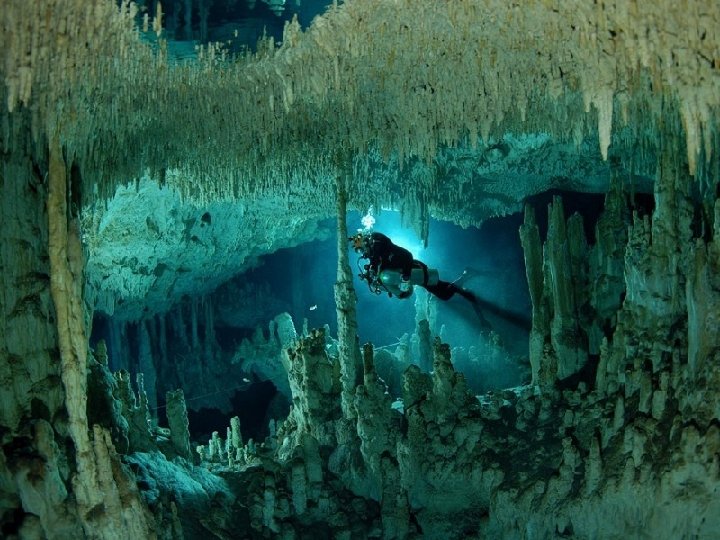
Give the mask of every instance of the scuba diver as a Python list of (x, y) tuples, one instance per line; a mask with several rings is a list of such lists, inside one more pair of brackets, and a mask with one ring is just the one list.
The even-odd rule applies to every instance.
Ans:
[[(370, 290), (376, 294), (387, 292), (390, 297), (395, 296), (402, 299), (412, 296), (414, 286), (419, 286), (445, 302), (457, 294), (467, 300), (471, 305), (484, 329), (489, 330), (493, 328), (483, 314), (483, 310), (503, 319), (513, 325), (529, 332), (532, 322), (526, 317), (509, 311), (493, 303), (479, 298), (473, 293), (458, 285), (459, 280), (448, 282), (439, 279), (438, 270), (428, 268), (426, 264), (414, 259), (410, 251), (394, 244), (388, 237), (381, 233), (360, 231), (348, 239), (356, 252), (360, 254), (357, 264), (360, 270), (359, 277), (367, 282)], [(464, 279), (466, 271), (460, 279)], [(362, 260), (368, 260), (364, 265)]]
[[(414, 286), (419, 286), (445, 302), (457, 294), (470, 302), (484, 325), (490, 327), (478, 308), (478, 301), (474, 294), (452, 282), (440, 280), (437, 270), (428, 268), (426, 264), (414, 259), (410, 251), (394, 244), (388, 237), (381, 233), (359, 232), (348, 239), (352, 244), (355, 251), (362, 256), (357, 261), (361, 271), (359, 277), (367, 282), (370, 290), (376, 294), (387, 292), (390, 297), (395, 296), (402, 299), (412, 296)], [(360, 267), (362, 259), (367, 259), (367, 263)]]

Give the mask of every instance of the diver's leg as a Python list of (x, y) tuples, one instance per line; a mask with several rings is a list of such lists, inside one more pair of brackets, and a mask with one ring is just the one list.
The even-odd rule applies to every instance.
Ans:
[(444, 301), (449, 300), (456, 292), (457, 287), (450, 283), (444, 281), (440, 281), (434, 285), (425, 285), (426, 290), (435, 296)]
[(480, 322), (481, 326), (485, 329), (489, 330), (492, 328), (490, 324), (485, 317), (480, 307), (480, 303), (475, 295), (471, 292), (463, 288), (458, 287), (453, 284), (454, 289), (454, 293), (458, 294), (470, 302)]
[(436, 285), (425, 285), (425, 289), (442, 300), (448, 300), (457, 293), (471, 302), (475, 302), (476, 298), (474, 294), (469, 291), (458, 286), (456, 284), (440, 280)]
[(483, 328), (487, 329), (491, 329), (491, 325), (484, 316), (481, 310), (477, 297), (471, 292), (456, 285), (457, 284), (446, 282), (441, 280), (435, 285), (425, 287), (429, 292), (442, 300), (446, 301), (456, 294), (461, 296), (470, 302)]

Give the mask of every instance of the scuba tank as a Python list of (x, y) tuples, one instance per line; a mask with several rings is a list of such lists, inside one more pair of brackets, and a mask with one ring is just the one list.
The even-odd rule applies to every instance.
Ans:
[(413, 291), (413, 286), (435, 286), (439, 281), (439, 275), (438, 271), (434, 269), (430, 269), (419, 263), (411, 271), (410, 278), (408, 282), (409, 286), (403, 290), (403, 282), (400, 270), (390, 269), (381, 269), (377, 276), (378, 283), (390, 296), (394, 295), (400, 298), (405, 298), (411, 295)]

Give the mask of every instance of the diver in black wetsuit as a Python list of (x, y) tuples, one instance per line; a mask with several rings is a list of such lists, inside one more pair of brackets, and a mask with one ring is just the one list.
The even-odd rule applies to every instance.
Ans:
[(430, 269), (422, 262), (414, 259), (411, 253), (406, 249), (396, 245), (385, 235), (377, 232), (367, 233), (360, 232), (349, 239), (353, 244), (354, 250), (370, 261), (363, 267), (364, 272), (360, 274), (361, 279), (366, 280), (373, 292), (379, 293), (384, 290), (391, 296), (395, 295), (399, 298), (407, 298), (413, 293), (413, 285), (421, 286), (440, 299), (445, 301), (458, 294), (474, 304), (476, 301), (475, 295), (453, 283), (440, 280), (437, 270)]
[(486, 330), (493, 329), (482, 312), (491, 313), (517, 327), (529, 331), (531, 326), (530, 320), (525, 316), (516, 314), (493, 303), (479, 298), (474, 294), (453, 282), (440, 281), (438, 271), (413, 258), (412, 254), (406, 249), (396, 245), (386, 236), (377, 232), (360, 232), (349, 238), (355, 251), (361, 255), (358, 267), (365, 258), (368, 262), (361, 267), (359, 277), (367, 282), (371, 291), (377, 294), (384, 292), (402, 299), (411, 296), (415, 285), (422, 287), (439, 299), (446, 301), (457, 294), (469, 301), (479, 320), (482, 327)]

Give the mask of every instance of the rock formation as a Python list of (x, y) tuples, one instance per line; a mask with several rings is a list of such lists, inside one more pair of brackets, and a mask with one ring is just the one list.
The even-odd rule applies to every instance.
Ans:
[[(388, 538), (715, 537), (720, 529), (720, 203), (718, 199), (720, 83), (720, 10), (709, 0), (608, 3), (402, 0), (390, 3), (356, 0), (333, 5), (305, 31), (294, 21), (287, 23), (281, 43), (263, 38), (255, 51), (232, 55), (219, 44), (202, 44), (183, 62), (163, 35), (163, 6), (140, 12), (135, 4), (96, 0), (6, 1), (0, 14), (0, 228), (0, 535), (6, 538)], [(519, 210), (530, 195), (558, 188), (606, 193), (605, 209), (590, 238), (579, 216), (566, 216), (562, 198), (552, 201), (546, 235), (529, 207), (521, 230), (532, 309), (529, 384), (475, 395), (457, 365), (490, 356), (501, 347), (493, 335), (477, 340), (483, 351), (454, 351), (442, 338), (429, 306), (419, 306), (416, 336), (403, 338), (393, 353), (358, 344), (351, 270), (344, 256), (347, 209), (394, 208), (427, 241), (430, 215), (467, 225)], [(324, 328), (298, 332), (284, 314), (238, 347), (235, 365), (220, 352), (211, 292), (266, 253), (328, 235), (328, 217), (337, 218), (337, 340)], [(185, 400), (215, 395), (223, 378), (242, 383), (244, 362), (288, 392), (292, 408), (283, 421), (271, 421), (264, 441), (244, 437), (237, 415), (202, 444), (190, 440)], [(107, 317), (107, 347), (89, 347), (95, 310)], [(207, 33), (208, 2), (193, 0), (184, 9), (199, 16), (201, 33)], [(193, 21), (170, 21), (179, 36), (193, 33)], [(652, 205), (637, 204), (638, 192), (652, 193)], [(158, 416), (166, 399), (168, 428)], [(207, 399), (229, 410), (227, 397)]]

